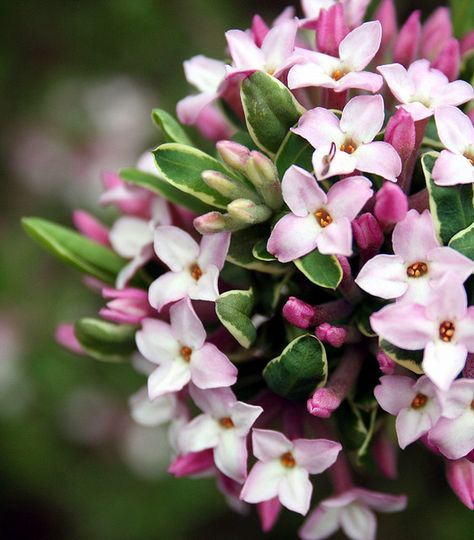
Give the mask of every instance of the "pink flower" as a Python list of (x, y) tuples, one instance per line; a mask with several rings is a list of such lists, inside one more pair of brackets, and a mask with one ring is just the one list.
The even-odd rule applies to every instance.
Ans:
[(245, 501), (251, 503), (257, 503), (278, 497), (281, 504), (291, 510), (304, 515), (308, 512), (313, 488), (309, 478), (309, 474), (319, 474), (334, 464), (342, 447), (338, 442), (322, 439), (313, 440), (307, 439), (296, 439), (291, 441), (282, 434), (273, 430), (253, 429), (253, 452), (259, 461), (253, 467), (242, 489), (241, 498)]
[(446, 474), (448, 482), (455, 493), (464, 505), (471, 510), (474, 510), (474, 464), (466, 459), (462, 459), (455, 461), (448, 461), (446, 464)]
[(448, 390), (454, 379), (463, 369), (468, 351), (474, 353), (474, 306), (467, 308), (467, 294), (455, 274), (448, 273), (440, 280), (437, 288), (433, 290), (426, 306), (403, 302), (389, 305), (371, 316), (370, 320), (372, 328), (382, 338), (399, 347), (410, 350), (424, 349), (422, 366), (426, 375), (442, 390)]
[(215, 345), (205, 342), (206, 333), (191, 304), (190, 300), (186, 298), (175, 304), (170, 308), (170, 324), (156, 319), (145, 319), (142, 323), (142, 329), (136, 333), (137, 347), (146, 359), (158, 365), (148, 378), (148, 389), (150, 400), (167, 393), (179, 391), (190, 381), (200, 388), (215, 388), (229, 386), (235, 383), (237, 375), (237, 369), (223, 353), (219, 351)]
[(383, 409), (393, 415), (397, 416), (396, 423), (396, 429), (399, 445), (403, 449), (426, 433), (436, 424), (442, 413), (442, 401), (437, 388), (425, 375), (416, 380), (406, 376), (386, 375), (380, 378), (380, 385), (376, 386), (374, 390), (375, 397)]
[[(128, 184), (122, 180), (114, 173), (105, 172), (102, 176), (103, 183), (106, 190), (101, 196), (99, 200), (102, 205), (115, 204), (123, 213), (142, 217), (149, 217), (150, 202), (156, 197), (151, 192), (138, 186)], [(142, 168), (139, 160), (136, 167)]]
[(429, 441), (437, 447), (439, 451), (449, 459), (459, 459), (470, 453), (474, 447), (474, 379), (462, 379), (454, 381), (445, 397), (445, 402), (442, 417), (429, 433)]
[(452, 185), (470, 183), (474, 182), (474, 127), (470, 118), (457, 108), (450, 106), (448, 107), (440, 107), (435, 112), (435, 119), (438, 132), (440, 138), (447, 150), (443, 150), (437, 160), (433, 169), (433, 178), (436, 184), (448, 186)]
[(273, 230), (267, 244), (268, 251), (277, 257), (280, 262), (289, 262), (309, 253), (317, 247), (322, 254), (352, 255), (352, 233), (350, 224), (373, 193), (370, 181), (363, 176), (356, 176), (339, 181), (326, 193), (319, 187), (311, 174), (295, 165), (286, 171), (282, 181), (283, 197), (291, 212), (278, 221)]
[(381, 66), (377, 68), (384, 78), (391, 91), (404, 109), (412, 115), (413, 119), (417, 121), (430, 117), (438, 107), (449, 105), (460, 105), (474, 98), (474, 90), (470, 84), (461, 80), (450, 82), (442, 72), (430, 67), (429, 61), (425, 59), (414, 61), (406, 70), (401, 64), (392, 64)]
[(291, 130), (306, 139), (316, 149), (313, 155), (313, 164), (317, 180), (322, 180), (336, 175), (349, 174), (357, 169), (363, 171), (376, 174), (394, 182), (401, 172), (402, 165), (399, 155), (390, 144), (380, 141), (372, 142), (383, 126), (384, 118), (384, 102), (380, 95), (373, 96), (358, 96), (350, 100), (345, 107), (340, 120), (335, 114), (324, 108), (318, 107), (307, 112), (301, 117), (297, 128)]
[(358, 488), (352, 488), (340, 494), (322, 501), (310, 515), (299, 532), (300, 536), (303, 540), (321, 540), (329, 537), (341, 527), (346, 535), (353, 540), (375, 540), (377, 523), (373, 510), (380, 512), (397, 512), (405, 509), (407, 500), (405, 496), (396, 496)]
[(297, 19), (285, 20), (271, 29), (265, 37), (260, 48), (257, 46), (251, 36), (246, 32), (239, 30), (231, 30), (226, 32), (226, 37), (233, 64), (227, 68), (228, 75), (233, 75), (240, 74), (247, 75), (255, 71), (261, 70), (277, 77), (289, 66), (288, 62), (291, 54), (293, 53), (298, 25)]
[(421, 215), (415, 210), (410, 210), (403, 221), (399, 222), (394, 229), (392, 239), (394, 255), (382, 254), (371, 259), (363, 266), (355, 282), (364, 290), (372, 295), (387, 299), (396, 298), (400, 300), (426, 304), (430, 299), (433, 288), (437, 286), (447, 272), (456, 272), (459, 279), (463, 282), (474, 272), (474, 262), (452, 248), (441, 246), (436, 236), (430, 212), (426, 209)]
[(177, 227), (171, 226), (164, 226), (156, 228), (154, 236), (154, 247), (157, 257), (169, 267), (170, 271), (157, 278), (151, 285), (149, 291), (149, 303), (159, 311), (167, 304), (188, 296), (192, 299), (214, 301), (218, 296), (218, 281), (219, 271), (223, 268), (230, 241), (230, 232), (219, 233), (202, 237), (200, 246), (188, 233)]
[(107, 246), (109, 245), (109, 230), (102, 223), (89, 213), (78, 209), (73, 212), (73, 221), (76, 228), (83, 235), (100, 244)]
[(291, 68), (288, 77), (288, 85), (291, 89), (312, 86), (319, 86), (332, 89), (337, 92), (341, 92), (353, 88), (376, 92), (383, 85), (383, 80), (379, 75), (363, 70), (370, 62), (377, 52), (380, 45), (382, 29), (378, 20), (366, 23), (350, 32), (339, 44), (339, 58), (303, 49), (297, 49), (296, 57), (301, 54), (303, 62)]
[(220, 388), (203, 392), (191, 385), (190, 390), (191, 396), (196, 404), (205, 413), (198, 416), (180, 430), (179, 437), (179, 446), (186, 452), (197, 452), (207, 449), (213, 449), (215, 465), (222, 473), (238, 482), (243, 482), (246, 476), (247, 464), (247, 436), (251, 427), (263, 411), (261, 407), (246, 404), (237, 400), (233, 392), (227, 388)]

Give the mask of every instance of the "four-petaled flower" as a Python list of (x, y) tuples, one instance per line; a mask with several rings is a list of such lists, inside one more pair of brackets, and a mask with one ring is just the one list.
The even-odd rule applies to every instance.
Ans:
[(188, 297), (172, 305), (170, 309), (170, 324), (156, 319), (146, 319), (142, 321), (142, 329), (137, 332), (136, 337), (137, 346), (142, 355), (148, 360), (159, 365), (148, 378), (148, 389), (150, 400), (167, 393), (179, 391), (190, 381), (202, 389), (230, 386), (236, 382), (237, 370), (227, 357), (213, 344), (205, 342), (206, 334), (204, 327), (193, 309)]
[(357, 96), (350, 100), (344, 108), (341, 120), (332, 112), (322, 107), (318, 107), (307, 112), (302, 116), (297, 127), (291, 130), (308, 140), (315, 149), (312, 160), (317, 180), (322, 180), (336, 175), (349, 174), (357, 170), (363, 171), (379, 175), (388, 180), (395, 182), (402, 169), (401, 159), (396, 151), (390, 144), (380, 141), (371, 142), (382, 128), (384, 120), (384, 105), (383, 98), (379, 95), (373, 96)]
[(169, 267), (171, 271), (160, 276), (153, 282), (149, 289), (149, 300), (151, 305), (160, 311), (166, 304), (188, 296), (194, 300), (203, 300), (214, 301), (218, 296), (218, 275), (224, 264), (230, 241), (230, 233), (225, 232), (204, 236), (200, 245), (186, 232), (176, 226), (164, 226), (156, 228), (154, 236), (154, 246), (155, 252), (159, 259)]
[(180, 449), (184, 452), (199, 452), (206, 449), (213, 449), (215, 465), (222, 473), (238, 482), (244, 482), (247, 471), (247, 436), (253, 424), (263, 411), (261, 407), (247, 404), (237, 400), (233, 392), (228, 388), (224, 388), (202, 391), (191, 385), (190, 392), (195, 404), (204, 412), (180, 429), (178, 437)]
[(286, 172), (282, 181), (282, 189), (283, 197), (291, 212), (278, 221), (273, 230), (267, 244), (268, 251), (276, 256), (280, 262), (290, 262), (310, 252), (316, 248), (324, 254), (352, 255), (352, 239), (351, 222), (372, 195), (371, 183), (366, 177), (356, 176), (341, 180), (332, 186), (327, 194), (320, 188), (311, 174), (297, 166), (292, 166)]
[(309, 478), (309, 474), (319, 474), (334, 464), (342, 448), (339, 443), (324, 439), (296, 439), (291, 441), (281, 433), (271, 430), (253, 429), (253, 452), (259, 461), (253, 467), (242, 489), (241, 498), (245, 501), (251, 503), (257, 503), (278, 497), (282, 505), (293, 511), (305, 515), (308, 511), (313, 488)]

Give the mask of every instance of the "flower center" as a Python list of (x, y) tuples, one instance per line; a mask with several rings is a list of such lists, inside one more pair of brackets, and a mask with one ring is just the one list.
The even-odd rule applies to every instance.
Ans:
[(425, 406), (428, 400), (427, 396), (421, 393), (418, 393), (413, 400), (410, 406), (414, 409), (419, 409)]
[(285, 452), (280, 458), (280, 460), (283, 466), (290, 469), (295, 467), (296, 465), (296, 461), (291, 452)]
[(234, 424), (231, 418), (229, 417), (223, 417), (219, 419), (219, 422), (220, 426), (226, 429), (230, 429), (234, 427)]
[(195, 263), (190, 267), (190, 271), (192, 278), (196, 281), (197, 281), (202, 277), (203, 273), (199, 265)]
[(335, 81), (339, 81), (342, 77), (346, 75), (346, 74), (343, 70), (337, 69), (332, 73), (332, 77)]
[(455, 332), (455, 327), (453, 322), (449, 321), (444, 321), (440, 324), (439, 331), (439, 336), (442, 341), (447, 342), (451, 342)]
[(427, 274), (428, 272), (428, 265), (424, 262), (418, 261), (420, 262), (416, 262), (411, 265), (407, 267), (406, 274), (407, 272), (408, 277), (417, 278), (421, 277)]
[(332, 217), (326, 209), (322, 208), (319, 208), (314, 214), (315, 217), (321, 227), (324, 228), (330, 225), (333, 221)]
[(187, 346), (183, 346), (181, 349), (180, 354), (183, 359), (187, 362), (189, 363), (191, 359), (192, 351), (192, 349), (191, 348)]
[(348, 154), (352, 154), (356, 149), (356, 146), (352, 143), (344, 143), (340, 145), (340, 150)]

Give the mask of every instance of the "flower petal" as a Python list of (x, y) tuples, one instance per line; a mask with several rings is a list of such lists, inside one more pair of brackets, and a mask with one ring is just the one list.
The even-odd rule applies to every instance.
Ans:
[(189, 381), (191, 376), (188, 364), (178, 359), (171, 362), (164, 363), (157, 367), (148, 378), (148, 393), (151, 400), (153, 400), (165, 394), (172, 392), (176, 392), (182, 389)]
[(296, 35), (298, 28), (298, 22), (296, 18), (292, 18), (272, 28), (268, 33), (263, 41), (261, 49), (265, 57), (265, 68), (267, 72), (272, 73), (278, 70), (293, 51), (294, 49)]
[(332, 223), (328, 226), (322, 229), (316, 240), (319, 252), (323, 254), (348, 256), (352, 255), (352, 234), (350, 222), (347, 218), (340, 218), (339, 220)]
[(202, 92), (217, 92), (219, 86), (226, 74), (225, 63), (219, 60), (209, 58), (203, 55), (198, 55), (184, 62), (184, 70), (187, 81)]
[(190, 365), (192, 382), (198, 387), (202, 389), (225, 387), (233, 385), (236, 381), (237, 377), (237, 369), (230, 361), (225, 354), (220, 351), (216, 346), (210, 343), (205, 343), (202, 348), (193, 351)]
[(220, 429), (216, 420), (204, 414), (202, 414), (193, 419), (193, 420), (181, 428), (178, 436), (179, 440), (179, 446), (183, 453), (192, 452), (198, 452), (210, 448), (214, 448), (219, 444), (220, 434)]
[(462, 370), (465, 364), (467, 353), (466, 347), (464, 345), (439, 341), (435, 342), (431, 341), (426, 346), (423, 359), (422, 367), (426, 375), (442, 390), (447, 391), (456, 377)]
[(375, 93), (379, 90), (383, 84), (383, 79), (380, 75), (370, 72), (363, 71), (359, 72), (349, 72), (336, 82), (335, 92), (340, 92), (351, 89), (357, 89), (364, 90)]
[[(306, 63), (302, 64), (297, 64), (290, 69), (288, 76), (288, 85), (290, 89), (294, 89), (308, 87), (316, 87), (321, 86), (327, 88), (334, 88), (337, 86), (337, 82), (319, 65), (312, 63)], [(338, 65), (337, 60), (335, 65)]]
[(148, 221), (135, 217), (129, 216), (125, 216), (116, 220), (109, 233), (109, 240), (114, 250), (123, 257), (128, 258), (133, 258), (140, 254), (143, 247), (148, 244), (152, 243), (153, 239), (153, 235)]
[(381, 73), (394, 96), (402, 103), (408, 103), (411, 97), (415, 92), (415, 86), (406, 69), (400, 64), (393, 64), (385, 65), (377, 67), (377, 70)]
[(334, 464), (342, 447), (340, 444), (334, 441), (323, 439), (309, 440), (311, 439), (297, 439), (293, 441), (294, 447), (293, 455), (299, 467), (303, 467), (311, 474), (320, 474)]
[(378, 175), (395, 183), (402, 170), (402, 165), (400, 157), (395, 149), (388, 143), (381, 141), (377, 141), (359, 146), (353, 154), (357, 161), (357, 167), (359, 170)]
[(179, 345), (175, 338), (170, 325), (162, 321), (155, 319), (144, 319), (142, 322), (142, 329), (137, 332), (135, 338), (138, 349), (143, 356), (151, 362), (155, 363), (172, 362), (179, 352)]
[(474, 261), (463, 255), (457, 251), (449, 247), (437, 247), (428, 252), (430, 282), (433, 286), (437, 285), (439, 280), (443, 278), (447, 272), (455, 272), (460, 281), (463, 282), (468, 279), (474, 270)]
[(282, 188), (283, 198), (293, 214), (299, 217), (304, 217), (320, 208), (327, 203), (327, 197), (325, 193), (317, 184), (312, 174), (297, 166), (293, 165), (285, 172), (282, 181)]
[(327, 538), (339, 529), (339, 518), (340, 510), (335, 508), (330, 508), (326, 507), (321, 503), (309, 516), (299, 531), (299, 535), (302, 540), (322, 540)]
[(251, 470), (247, 478), (240, 495), (241, 499), (249, 503), (256, 503), (272, 499), (278, 495), (280, 483), (285, 474), (285, 470), (281, 464), (276, 459), (267, 463), (257, 462)]
[(362, 501), (366, 506), (370, 507), (378, 512), (383, 512), (388, 513), (401, 511), (407, 506), (407, 496), (397, 496), (380, 492), (377, 492), (360, 488), (352, 489), (357, 495), (358, 500)]
[(463, 414), (455, 419), (441, 418), (433, 429), (429, 432), (429, 440), (449, 459), (459, 459), (467, 455), (474, 447), (474, 415), (469, 406)]
[(327, 195), (328, 206), (331, 216), (337, 220), (342, 217), (346, 217), (351, 221), (357, 216), (365, 204), (373, 194), (370, 180), (362, 176), (353, 176), (353, 177), (342, 179), (335, 183), (330, 189)]
[(354, 71), (360, 71), (368, 65), (374, 57), (380, 46), (382, 34), (382, 28), (379, 21), (372, 21), (363, 24), (350, 32), (341, 42), (339, 46), (339, 55), (342, 61)]
[(466, 315), (462, 319), (457, 321), (456, 326), (456, 337), (457, 341), (465, 346), (469, 352), (474, 352), (474, 306), (470, 306), (467, 310)]
[(435, 120), (439, 138), (447, 149), (456, 154), (464, 154), (466, 147), (470, 144), (474, 143), (474, 127), (469, 117), (456, 107), (450, 106), (438, 107), (435, 112)]
[(193, 349), (198, 349), (202, 347), (206, 337), (206, 333), (203, 325), (197, 316), (190, 302), (189, 298), (184, 298), (173, 305), (170, 309), (170, 319), (172, 331), (176, 341)]
[(436, 184), (443, 186), (450, 186), (460, 184), (466, 184), (474, 182), (474, 167), (468, 159), (462, 155), (455, 154), (447, 150), (443, 150), (435, 163), (432, 173), (433, 178)]
[(156, 228), (154, 235), (154, 248), (157, 255), (174, 273), (188, 268), (197, 258), (199, 254), (199, 246), (191, 236), (183, 230), (174, 226), (161, 226)]
[(340, 517), (341, 526), (346, 535), (352, 540), (375, 540), (376, 530), (377, 524), (375, 516), (372, 511), (365, 506), (358, 503), (352, 503), (341, 510)]
[(474, 99), (474, 90), (471, 84), (462, 80), (457, 80), (438, 88), (433, 89), (433, 105), (435, 108), (446, 105), (453, 105), (455, 106), (460, 105)]
[(384, 255), (378, 255), (369, 260), (363, 267), (355, 280), (358, 286), (371, 295), (386, 299), (399, 298), (408, 290), (406, 268), (401, 257), (394, 255)]
[[(354, 154), (349, 154), (339, 150), (340, 147), (336, 145), (336, 149), (334, 153), (333, 145), (321, 145), (314, 151), (312, 158), (312, 162), (316, 177), (318, 181), (337, 175), (343, 175), (352, 173), (357, 167), (357, 160)], [(332, 156), (330, 160), (328, 156)]]
[(212, 264), (220, 270), (223, 268), (229, 247), (231, 237), (231, 233), (227, 232), (222, 232), (203, 236), (200, 246), (200, 251), (198, 259), (198, 263), (203, 270), (206, 270)]
[(263, 68), (265, 61), (264, 54), (262, 50), (258, 48), (250, 36), (246, 33), (240, 30), (230, 30), (225, 33), (225, 35), (234, 66), (239, 69), (259, 69)]
[(368, 143), (373, 140), (382, 127), (384, 120), (384, 105), (383, 98), (379, 95), (373, 96), (358, 96), (350, 100), (344, 108), (340, 122), (340, 128), (358, 145)]
[(339, 125), (339, 120), (337, 116), (329, 110), (319, 107), (305, 112), (300, 119), (296, 128), (292, 128), (292, 131), (307, 140), (315, 149), (322, 145), (330, 145), (333, 141), (338, 149), (344, 141), (344, 136)]
[(217, 419), (231, 415), (231, 407), (236, 403), (236, 399), (235, 395), (229, 387), (202, 390), (192, 384), (189, 386), (191, 398), (199, 408), (207, 414)]
[(410, 210), (404, 219), (395, 226), (392, 237), (392, 241), (394, 253), (402, 258), (407, 265), (422, 261), (423, 262), (427, 261), (428, 252), (433, 249), (439, 247), (439, 241), (437, 240), (430, 212), (426, 209), (421, 215), (415, 210)]
[(176, 110), (177, 115), (180, 122), (186, 125), (191, 125), (195, 124), (201, 112), (217, 98), (216, 92), (202, 92), (202, 93), (186, 96), (177, 103)]
[(191, 299), (196, 300), (214, 301), (219, 297), (218, 285), (219, 271), (217, 267), (211, 264), (197, 281), (192, 278), (187, 292)]
[(247, 435), (257, 418), (261, 415), (263, 411), (262, 407), (251, 405), (238, 401), (231, 406), (230, 416), (234, 424), (236, 432), (241, 436)]
[(193, 280), (188, 270), (178, 272), (167, 272), (156, 279), (151, 285), (149, 289), (149, 301), (150, 305), (159, 311), (167, 304), (185, 297), (188, 293), (189, 288), (193, 285)]
[(273, 229), (267, 244), (267, 250), (274, 255), (281, 262), (288, 262), (299, 258), (315, 249), (316, 245), (316, 239), (321, 229), (317, 224), (313, 214), (306, 217), (298, 217), (292, 214), (288, 214), (279, 220)]
[(430, 415), (424, 413), (424, 407), (418, 410), (411, 407), (401, 410), (396, 419), (396, 429), (400, 448), (404, 449), (404, 448), (418, 439), (430, 430), (433, 425)]
[(257, 459), (266, 462), (280, 457), (287, 452), (292, 451), (293, 445), (291, 441), (281, 433), (276, 431), (264, 429), (253, 429), (252, 438), (253, 452)]
[(374, 394), (378, 402), (383, 409), (393, 415), (398, 415), (402, 409), (410, 405), (413, 399), (414, 395), (413, 387), (416, 382), (411, 377), (395, 375), (385, 375), (380, 378), (380, 384), (374, 388)]
[(306, 515), (309, 509), (313, 488), (310, 480), (309, 479), (309, 473), (303, 468), (297, 466), (287, 471), (280, 483), (278, 493), (281, 504), (292, 511), (297, 512), (303, 515)]
[(247, 458), (248, 454), (246, 441), (246, 437), (241, 437), (236, 434), (234, 429), (230, 429), (221, 433), (218, 443), (214, 450), (214, 457), (217, 468), (224, 474), (237, 482), (242, 483), (245, 479), (247, 472)]
[(129, 402), (130, 414), (133, 420), (139, 424), (145, 426), (157, 426), (169, 422), (173, 418), (176, 406), (176, 398), (175, 394), (166, 394), (154, 400), (149, 400), (147, 387), (143, 387), (129, 398)]

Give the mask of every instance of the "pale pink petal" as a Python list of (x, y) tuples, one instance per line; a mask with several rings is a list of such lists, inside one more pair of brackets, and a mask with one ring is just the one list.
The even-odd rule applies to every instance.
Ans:
[(309, 516), (299, 531), (299, 535), (302, 540), (322, 540), (331, 536), (339, 527), (339, 518), (340, 510), (335, 508), (327, 508), (321, 503)]
[(399, 222), (396, 226), (393, 233), (392, 238), (393, 249), (395, 254), (403, 258), (404, 262), (408, 265), (419, 261), (423, 262), (427, 260), (427, 255), (429, 251), (440, 246), (439, 242), (436, 237), (433, 223), (430, 212), (426, 209), (421, 215), (415, 210), (410, 210), (407, 214), (403, 221)]
[(203, 345), (206, 337), (206, 333), (203, 324), (197, 316), (190, 302), (189, 298), (184, 298), (173, 305), (170, 309), (170, 319), (172, 331), (174, 336), (177, 341), (193, 349), (200, 349)]
[(110, 242), (114, 250), (123, 257), (128, 258), (132, 258), (139, 255), (143, 247), (153, 241), (153, 234), (147, 221), (131, 216), (125, 216), (118, 219), (111, 228), (109, 235)]
[(456, 340), (460, 343), (466, 347), (469, 352), (474, 352), (474, 306), (470, 306), (467, 310), (466, 314), (462, 319), (457, 321), (456, 326)]
[(443, 150), (435, 163), (432, 173), (433, 178), (436, 184), (443, 186), (450, 186), (460, 184), (468, 184), (474, 182), (474, 167), (468, 159), (462, 155), (455, 154), (447, 150)]
[(452, 343), (446, 343), (442, 341), (428, 343), (425, 349), (422, 366), (425, 373), (441, 390), (447, 391), (455, 378), (462, 370), (465, 364), (467, 353), (466, 347), (464, 345)]
[(234, 66), (239, 69), (262, 69), (265, 64), (265, 59), (263, 51), (256, 46), (250, 35), (240, 30), (230, 30), (225, 33), (225, 35)]
[(435, 118), (438, 134), (441, 141), (447, 149), (456, 154), (464, 154), (468, 145), (474, 143), (474, 127), (469, 117), (456, 107), (450, 106), (445, 107), (438, 107), (435, 112)]
[(148, 380), (148, 393), (151, 400), (153, 400), (165, 394), (172, 392), (176, 392), (182, 389), (190, 380), (190, 372), (188, 364), (184, 360), (178, 359), (172, 360), (174, 361), (164, 363), (157, 367), (149, 377)]
[(352, 234), (350, 222), (348, 219), (343, 217), (322, 229), (316, 240), (319, 252), (323, 254), (348, 256), (352, 255)]
[(322, 439), (313, 440), (307, 439), (297, 439), (293, 441), (294, 447), (293, 454), (298, 466), (304, 468), (311, 474), (320, 474), (334, 464), (338, 455), (342, 448), (340, 444), (334, 441)]
[(399, 106), (411, 115), (412, 119), (416, 122), (428, 118), (433, 115), (433, 110), (431, 106), (427, 106), (422, 103), (418, 101), (413, 102), (404, 104)]
[(429, 440), (449, 459), (459, 459), (467, 455), (474, 447), (474, 414), (469, 406), (462, 415), (455, 419), (441, 418), (433, 429), (429, 432)]
[(151, 244), (144, 246), (137, 256), (134, 257), (128, 264), (124, 265), (120, 271), (117, 275), (115, 284), (117, 289), (123, 289), (128, 283), (140, 268), (141, 268), (150, 260), (154, 257), (153, 249)]
[(159, 311), (166, 305), (174, 301), (179, 300), (187, 295), (189, 289), (194, 281), (189, 272), (186, 270), (181, 272), (167, 272), (156, 279), (151, 285), (149, 289), (149, 301), (150, 305)]
[(221, 388), (202, 390), (192, 384), (190, 386), (190, 394), (193, 400), (198, 407), (207, 414), (217, 419), (231, 415), (231, 408), (236, 402), (236, 397), (230, 388)]
[(367, 8), (371, 0), (346, 0), (343, 2), (344, 6), (344, 15), (346, 20), (349, 27), (355, 27), (359, 25), (363, 20), (366, 13)]
[(408, 103), (411, 97), (415, 92), (415, 86), (406, 69), (400, 64), (390, 64), (381, 66), (377, 67), (377, 69), (382, 75), (394, 96), (402, 103)]
[(440, 278), (427, 304), (427, 312), (429, 317), (433, 319), (437, 319), (453, 321), (462, 319), (466, 316), (467, 302), (467, 297), (466, 292), (458, 276), (454, 273), (450, 272)]
[(188, 294), (191, 299), (198, 300), (214, 301), (219, 297), (218, 284), (219, 271), (216, 266), (212, 265), (207, 268), (205, 273), (196, 282), (193, 278), (188, 289)]
[(375, 540), (376, 530), (377, 524), (375, 516), (371, 510), (361, 504), (353, 503), (342, 509), (340, 516), (341, 527), (347, 536), (352, 540)]
[(142, 329), (137, 332), (135, 338), (138, 349), (143, 356), (152, 363), (171, 362), (179, 353), (179, 345), (174, 336), (170, 325), (162, 321), (155, 319), (144, 319), (142, 322)]
[(394, 255), (384, 255), (378, 255), (369, 260), (363, 267), (355, 280), (358, 286), (371, 295), (386, 299), (399, 298), (408, 290), (406, 268), (401, 257)]
[(445, 85), (441, 88), (435, 88), (433, 91), (433, 104), (435, 108), (446, 105), (460, 105), (474, 99), (474, 88), (467, 82), (462, 80), (458, 80)]
[(254, 455), (261, 461), (267, 461), (278, 458), (287, 452), (291, 451), (293, 449), (293, 445), (289, 439), (285, 437), (282, 433), (271, 430), (261, 429), (253, 429), (252, 437), (253, 451)]
[(438, 332), (438, 328), (435, 322), (428, 319), (425, 307), (414, 304), (397, 303), (386, 306), (371, 316), (370, 320), (373, 330), (381, 337), (398, 347), (411, 350), (418, 350), (423, 349), (426, 345)]
[(327, 195), (327, 205), (330, 212), (331, 216), (337, 220), (342, 217), (346, 217), (351, 221), (357, 216), (365, 204), (373, 194), (371, 187), (371, 182), (366, 178), (362, 176), (354, 176), (352, 177), (343, 179), (335, 183), (330, 189)]
[(148, 426), (157, 426), (169, 422), (173, 418), (176, 406), (176, 398), (175, 394), (166, 394), (152, 401), (149, 399), (147, 387), (143, 387), (129, 398), (130, 415), (134, 421), (141, 425)]
[(196, 417), (182, 428), (179, 433), (179, 445), (184, 453), (191, 452), (198, 452), (210, 448), (214, 448), (219, 444), (220, 434), (221, 431), (217, 421), (210, 417), (204, 414)]
[(291, 469), (289, 469), (282, 479), (279, 486), (278, 493), (281, 504), (292, 511), (297, 512), (303, 515), (306, 515), (309, 509), (313, 488), (310, 480), (309, 479), (309, 473), (304, 469), (298, 466)]
[(195, 124), (199, 116), (204, 109), (217, 98), (216, 92), (202, 92), (202, 93), (191, 95), (182, 99), (177, 103), (176, 112), (179, 120), (182, 124), (189, 125)]
[(267, 244), (267, 250), (271, 253), (281, 262), (288, 262), (299, 258), (315, 249), (318, 235), (321, 229), (318, 225), (314, 216), (310, 215), (306, 217), (298, 217), (292, 214), (288, 214), (279, 220), (273, 229)]
[(246, 438), (237, 436), (234, 429), (230, 429), (220, 433), (219, 441), (214, 450), (214, 457), (217, 468), (224, 474), (237, 482), (242, 483), (245, 479), (247, 472), (247, 449)]
[(199, 246), (195, 240), (187, 233), (183, 230), (174, 226), (161, 226), (156, 228), (154, 235), (154, 248), (157, 255), (173, 272), (177, 272), (186, 269), (195, 262), (199, 254)]
[(261, 49), (265, 57), (265, 70), (271, 74), (278, 70), (293, 51), (295, 43), (296, 34), (298, 29), (298, 23), (297, 19), (290, 19), (272, 28), (266, 36), (262, 44)]
[(204, 55), (198, 55), (184, 62), (184, 68), (186, 80), (202, 92), (216, 92), (225, 75), (225, 63), (221, 61), (203, 56)]
[(291, 211), (295, 216), (304, 217), (322, 207), (327, 203), (327, 197), (325, 193), (317, 184), (312, 174), (297, 166), (293, 165), (285, 172), (282, 182), (282, 187), (283, 199)]
[(202, 348), (193, 351), (190, 365), (192, 382), (198, 387), (202, 389), (225, 387), (233, 385), (236, 381), (237, 377), (237, 369), (230, 361), (225, 354), (220, 351), (216, 346), (210, 343), (206, 343)]
[(231, 234), (227, 232), (203, 235), (200, 246), (200, 252), (197, 260), (201, 269), (205, 270), (212, 264), (220, 270), (223, 268), (229, 247), (230, 244)]
[(249, 503), (257, 503), (272, 499), (279, 494), (279, 486), (286, 471), (279, 461), (274, 460), (267, 463), (257, 462), (251, 470), (242, 489), (241, 495), (241, 499)]
[[(339, 149), (341, 147), (336, 145), (336, 153), (329, 143), (318, 147), (313, 154), (312, 158), (312, 162), (317, 180), (321, 181), (336, 175), (343, 175), (352, 173), (357, 167), (357, 159), (354, 154), (349, 154)], [(333, 156), (328, 162), (328, 156), (332, 155)]]
[(372, 60), (379, 49), (382, 35), (382, 28), (379, 21), (372, 21), (363, 24), (349, 33), (341, 42), (339, 46), (339, 56), (344, 63), (354, 71), (360, 71), (366, 67)]
[(245, 436), (249, 432), (251, 427), (263, 411), (262, 407), (251, 405), (238, 401), (231, 406), (230, 416), (234, 424), (234, 430), (241, 436)]
[(404, 449), (404, 448), (418, 439), (430, 430), (433, 425), (432, 419), (429, 415), (424, 413), (424, 408), (418, 410), (410, 407), (399, 412), (396, 421), (396, 429), (400, 448)]
[(407, 496), (397, 496), (379, 492), (372, 491), (361, 488), (355, 488), (353, 491), (357, 494), (357, 498), (365, 504), (378, 512), (390, 513), (404, 510), (407, 504)]
[(443, 417), (451, 419), (455, 419), (462, 415), (470, 406), (472, 401), (474, 398), (474, 379), (467, 379), (463, 378), (455, 381), (451, 386), (447, 394), (444, 395), (443, 406)]
[(288, 85), (290, 89), (294, 89), (315, 86), (313, 87), (321, 86), (327, 88), (337, 88), (337, 82), (319, 65), (312, 63), (305, 63), (293, 66), (289, 72), (288, 77)]
[(393, 415), (398, 415), (401, 410), (411, 404), (415, 394), (413, 390), (415, 380), (407, 376), (395, 375), (385, 375), (380, 378), (380, 385), (376, 386), (374, 390), (374, 394), (378, 402), (383, 409)]
[(430, 283), (436, 287), (438, 281), (443, 278), (448, 271), (455, 272), (459, 281), (463, 282), (474, 272), (474, 261), (463, 255), (457, 251), (449, 247), (438, 247), (428, 251), (429, 269)]
[(358, 145), (364, 143), (368, 143), (373, 140), (382, 127), (384, 120), (384, 104), (382, 96), (377, 95), (373, 96), (359, 96), (352, 98), (344, 108), (340, 122), (340, 128)]
[(353, 155), (357, 161), (357, 167), (359, 170), (378, 175), (393, 182), (397, 182), (397, 177), (401, 174), (402, 168), (402, 163), (400, 157), (394, 148), (388, 143), (381, 141), (378, 141), (362, 145), (357, 148)]
[(333, 141), (338, 149), (344, 141), (344, 136), (339, 125), (339, 120), (337, 116), (329, 110), (318, 107), (303, 114), (296, 128), (292, 128), (292, 131), (307, 140), (315, 149), (323, 145), (330, 145)]
[(378, 91), (381, 87), (383, 83), (383, 78), (379, 75), (371, 72), (364, 71), (360, 72), (350, 72), (343, 76), (335, 85), (335, 91), (340, 92), (351, 89), (356, 89), (365, 90), (373, 93)]

